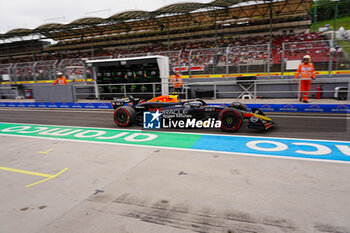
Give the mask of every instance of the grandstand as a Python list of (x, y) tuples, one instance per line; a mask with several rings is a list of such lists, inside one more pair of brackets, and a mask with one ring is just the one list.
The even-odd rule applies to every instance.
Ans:
[[(11, 38), (37, 37), (38, 39), (30, 42), (39, 46), (28, 46), (29, 42), (22, 43), (22, 47), (16, 42), (16, 50), (11, 50), (15, 43), (5, 43), (0, 46), (0, 74), (8, 74), (13, 80), (20, 81), (54, 79), (56, 70), (63, 70), (72, 77), (78, 78), (89, 74), (88, 70), (84, 70), (84, 59), (103, 57), (112, 58), (146, 55), (164, 55), (170, 58), (171, 71), (179, 70), (186, 74), (214, 74), (280, 71), (286, 60), (298, 60), (309, 51), (312, 58), (317, 68), (327, 70), (330, 62), (335, 61), (336, 57), (329, 58), (331, 54), (331, 44), (319, 33), (308, 33), (308, 29), (312, 22), (308, 14), (312, 0), (265, 1), (216, 0), (209, 3), (181, 3), (169, 5), (153, 11), (130, 11), (118, 13), (106, 18), (89, 17), (75, 20), (68, 24), (62, 24), (54, 23), (42, 25), (34, 29), (15, 29), (0, 35), (1, 39), (5, 41)], [(56, 42), (50, 45), (41, 41), (47, 38)], [(269, 33), (270, 29), (272, 37), (271, 44)]]
[[(231, 35), (236, 33), (259, 32), (269, 29), (269, 3), (258, 1), (248, 1), (249, 5), (236, 0), (216, 0), (208, 4), (198, 3), (182, 3), (170, 5), (151, 12), (143, 11), (129, 11), (115, 14), (106, 19), (89, 17), (76, 20), (68, 24), (62, 24), (54, 23), (42, 25), (32, 30), (20, 28), (12, 30), (0, 36), (1, 39), (5, 39), (17, 37), (22, 37), (30, 35), (35, 35), (41, 38), (51, 39), (58, 42), (58, 43), (45, 49), (45, 51), (69, 50), (89, 48), (109, 47), (114, 45), (121, 46), (139, 44), (150, 42), (175, 41), (183, 39), (201, 38), (215, 35), (218, 36), (227, 34)], [(310, 24), (310, 20), (305, 20), (311, 4), (311, 0), (294, 0), (290, 1), (278, 1), (273, 4), (273, 28), (300, 28), (304, 25), (306, 29)], [(12, 55), (10, 54), (1, 54), (1, 56)]]

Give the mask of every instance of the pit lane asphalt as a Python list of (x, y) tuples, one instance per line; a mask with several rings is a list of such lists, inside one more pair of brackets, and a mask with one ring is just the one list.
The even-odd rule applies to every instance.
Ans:
[[(325, 115), (321, 114), (301, 114), (291, 113), (285, 114), (267, 113), (272, 119), (278, 122), (278, 125), (266, 131), (248, 129), (245, 125), (237, 132), (233, 135), (263, 136), (272, 137), (280, 137), (331, 140), (350, 140), (350, 120), (349, 116), (342, 114)], [(113, 120), (113, 111), (99, 110), (73, 110), (21, 109), (0, 109), (0, 122), (38, 124), (70, 126), (76, 126), (102, 128), (117, 128)], [(218, 134), (228, 134), (218, 129), (161, 129), (165, 131), (178, 132), (187, 132)], [(143, 129), (139, 126), (134, 126), (129, 129)]]
[[(107, 144), (85, 144), (75, 141), (47, 140), (41, 138), (15, 137), (0, 135), (0, 165), (5, 168), (49, 174), (56, 174), (66, 168), (65, 172), (55, 179), (27, 188), (25, 186), (39, 181), (39, 177), (1, 170), (0, 178), (0, 202), (2, 206), (0, 213), (0, 233), (20, 232), (25, 233), (90, 233), (101, 232), (108, 233), (143, 232), (147, 233), (162, 232), (176, 233), (191, 232), (257, 232), (262, 233), (285, 232), (334, 232), (345, 233), (350, 232), (350, 203), (349, 164), (302, 160), (278, 159), (263, 157), (232, 155), (212, 152), (171, 150), (164, 148), (118, 146)], [(234, 135), (289, 137), (349, 140), (346, 130), (349, 122), (344, 116), (310, 115), (283, 115), (267, 114), (280, 123), (274, 129), (263, 133), (250, 130), (244, 127)], [(0, 109), (0, 122), (115, 128), (112, 111), (60, 110), (26, 109)], [(187, 132), (227, 134), (218, 129), (212, 130), (181, 130)], [(141, 129), (135, 125), (134, 129)]]

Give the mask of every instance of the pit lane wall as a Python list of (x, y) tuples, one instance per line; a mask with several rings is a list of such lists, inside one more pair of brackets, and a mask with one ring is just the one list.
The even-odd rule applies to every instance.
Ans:
[[(350, 113), (350, 104), (246, 104), (248, 110), (252, 110), (252, 108), (258, 108), (265, 112), (271, 112), (306, 113)], [(87, 109), (104, 110), (113, 109), (111, 103), (60, 103), (38, 102), (0, 102), (0, 108), (31, 108), (54, 109)], [(217, 103), (213, 104), (208, 105), (229, 105), (227, 104), (220, 104)]]
[[(190, 77), (183, 75), (184, 87), (183, 92), (187, 94), (186, 98), (216, 97), (217, 98), (238, 98), (243, 91), (243, 87), (238, 83), (237, 79), (246, 76), (252, 76), (257, 77), (256, 82), (256, 88), (245, 86), (251, 92), (255, 91), (255, 95), (259, 98), (278, 98), (282, 99), (297, 98), (299, 81), (294, 80), (294, 72), (289, 73), (284, 73), (284, 77), (279, 73), (270, 73), (270, 78), (268, 78), (266, 73), (230, 74), (228, 78), (225, 74), (211, 75), (193, 75)], [(325, 75), (329, 72), (320, 71), (318, 72), (316, 81), (313, 81), (311, 86), (310, 97), (315, 98), (316, 92), (316, 88), (320, 86), (322, 93), (322, 98), (334, 98), (335, 88), (340, 87), (349, 87), (350, 83), (350, 71), (337, 71), (337, 74)], [(0, 84), (0, 99), (13, 99), (17, 96), (26, 96), (34, 87), (49, 86), (53, 80), (45, 81), (41, 80), (36, 83), (29, 81), (18, 82), (10, 84), (9, 82)], [(86, 83), (81, 80), (73, 82), (69, 82), (68, 86), (75, 86), (74, 94), (77, 99), (91, 99), (96, 97), (96, 92), (93, 80), (88, 79)], [(103, 88), (99, 92), (101, 99), (107, 99), (111, 97), (111, 89), (107, 88)], [(110, 87), (118, 89), (120, 84), (109, 84)], [(150, 92), (143, 94), (155, 95), (159, 95), (162, 93), (154, 93)], [(98, 87), (107, 87), (104, 83)], [(125, 95), (135, 95), (129, 92)], [(69, 102), (69, 100), (56, 100), (63, 101)], [(171, 87), (169, 91), (174, 91)], [(135, 83), (135, 85), (144, 85), (140, 84)], [(44, 101), (52, 101), (50, 100), (41, 100)], [(131, 85), (131, 82), (126, 85)]]

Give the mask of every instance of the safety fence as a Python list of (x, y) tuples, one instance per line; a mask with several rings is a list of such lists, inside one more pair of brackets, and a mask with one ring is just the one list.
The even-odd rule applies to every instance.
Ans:
[[(139, 83), (117, 84), (110, 85), (104, 84), (99, 85), (95, 84), (77, 84), (73, 85), (73, 91), (76, 101), (67, 103), (59, 102), (36, 102), (22, 100), (29, 97), (21, 95), (21, 90), (16, 86), (12, 86), (0, 87), (0, 98), (7, 98), (4, 100), (0, 101), (0, 107), (21, 108), (59, 108), (82, 109), (113, 109), (109, 101), (113, 99), (128, 96), (138, 97), (145, 101), (162, 94), (161, 89), (161, 85), (168, 85), (170, 94), (176, 92), (181, 100), (200, 98), (204, 100), (208, 100), (209, 104), (217, 103), (222, 104), (227, 104), (232, 102), (241, 101), (247, 105), (248, 109), (259, 108), (265, 112), (290, 112), (325, 113), (335, 113), (350, 114), (350, 78), (320, 78), (313, 81), (309, 93), (310, 103), (305, 103), (298, 101), (300, 96), (300, 80), (289, 79), (259, 80), (253, 80), (241, 82), (240, 80), (230, 81), (200, 82), (186, 83), (179, 89), (174, 89), (171, 83)], [(27, 90), (34, 87), (35, 83), (27, 87)], [(7, 99), (16, 99), (16, 101), (7, 101)], [(30, 98), (35, 98), (35, 96), (30, 96)]]
[(322, 70), (330, 72), (336, 70), (350, 70), (350, 41), (340, 40), (335, 41), (331, 40), (327, 41), (308, 41), (302, 42), (284, 43), (280, 49), (273, 50), (273, 64), (278, 63), (280, 60), (281, 66), (281, 72), (295, 70), (295, 65), (297, 65), (293, 63), (298, 63), (298, 60), (301, 60), (304, 55), (310, 55), (316, 70)]
[(7, 81), (12, 83), (20, 81), (29, 82), (39, 82), (42, 80), (52, 80), (56, 79), (57, 72), (62, 72), (69, 80), (74, 81), (83, 81), (92, 78), (92, 73), (91, 68), (86, 67), (85, 61), (90, 60), (105, 59), (109, 59), (113, 56), (105, 56), (103, 57), (74, 58), (72, 59), (54, 60), (31, 62), (25, 62), (10, 64), (0, 64), (0, 81), (6, 82)]
[[(255, 80), (229, 79), (225, 81), (210, 81), (206, 82), (193, 80), (185, 80), (182, 87), (175, 89), (172, 83), (166, 82), (162, 83), (158, 82), (135, 83), (102, 84), (90, 83), (72, 83), (75, 99), (80, 100), (107, 100), (130, 95), (146, 99), (150, 99), (157, 96), (162, 95), (162, 85), (169, 86), (169, 93), (177, 92), (181, 98), (187, 99), (196, 98), (223, 99), (248, 99), (252, 100), (267, 99), (299, 99), (301, 79), (286, 78), (282, 79), (256, 79)], [(319, 78), (311, 81), (311, 87), (309, 93), (309, 97), (313, 99), (333, 99), (346, 100), (350, 101), (350, 78), (342, 77), (344, 78)], [(0, 98), (5, 99), (18, 99), (33, 98), (31, 91), (35, 84), (29, 84), (27, 85), (6, 85), (0, 86)]]
[[(231, 74), (263, 73), (270, 77), (271, 72), (281, 72), (282, 76), (287, 72), (291, 72), (295, 71), (303, 56), (309, 53), (317, 71), (325, 71), (350, 70), (350, 41), (342, 40), (324, 40), (322, 41), (305, 41), (286, 43), (279, 45), (273, 43), (272, 47), (268, 44), (202, 49), (191, 49), (185, 48), (181, 50), (143, 53), (135, 54), (119, 54), (116, 58), (123, 58), (160, 55), (169, 57), (169, 64), (171, 74), (178, 71), (184, 75), (188, 75), (191, 77), (195, 75), (203, 75), (222, 74), (228, 78)], [(103, 57), (77, 58), (58, 60), (17, 63), (11, 64), (0, 64), (0, 82), (7, 82), (28, 81), (37, 82), (41, 80), (50, 80), (55, 79), (58, 71), (62, 72), (68, 79), (76, 81), (83, 81), (92, 78), (92, 70), (84, 64), (86, 60), (103, 59), (109, 59), (113, 56), (105, 56)]]

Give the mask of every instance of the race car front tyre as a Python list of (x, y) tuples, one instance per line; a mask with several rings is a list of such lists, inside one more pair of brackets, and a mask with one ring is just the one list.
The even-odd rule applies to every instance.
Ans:
[(221, 128), (223, 131), (230, 132), (235, 132), (241, 128), (243, 122), (243, 118), (242, 114), (239, 110), (233, 109), (225, 109), (221, 111), (219, 115), (219, 119), (221, 122)]
[(127, 106), (123, 106), (118, 108), (117, 108), (114, 113), (114, 121), (118, 126), (123, 127), (127, 127), (133, 125), (135, 121), (136, 116), (136, 112), (133, 107)]

